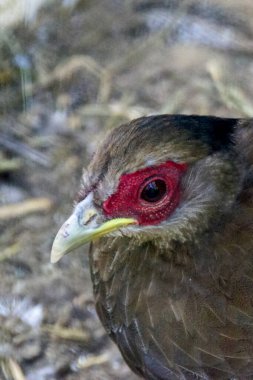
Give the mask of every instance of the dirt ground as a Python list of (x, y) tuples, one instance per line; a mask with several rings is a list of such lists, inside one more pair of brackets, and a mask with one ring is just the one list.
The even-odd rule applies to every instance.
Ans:
[(78, 190), (82, 167), (86, 165), (105, 131), (125, 121), (144, 115), (158, 113), (213, 114), (219, 116), (249, 117), (253, 114), (253, 2), (249, 0), (209, 0), (203, 1), (149, 0), (104, 0), (57, 0), (39, 1), (40, 8), (18, 13), (15, 3), (5, 0), (0, 8), (0, 123), (0, 379), (11, 380), (104, 380), (108, 379), (131, 380), (137, 379), (125, 365), (117, 349), (107, 337), (95, 313), (87, 254), (88, 247), (84, 247), (55, 265), (50, 264), (50, 250), (55, 233), (71, 211), (74, 198)]

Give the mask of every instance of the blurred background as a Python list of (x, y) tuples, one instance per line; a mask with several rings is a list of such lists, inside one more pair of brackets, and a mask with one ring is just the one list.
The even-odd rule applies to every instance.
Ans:
[(74, 198), (78, 190), (82, 167), (87, 164), (98, 143), (108, 129), (128, 120), (144, 115), (159, 113), (211, 114), (219, 116), (252, 117), (253, 110), (253, 0), (181, 0), (78, 0), (0, 0), (0, 380), (64, 380), (107, 379), (132, 380), (137, 379), (125, 365), (118, 351), (107, 337), (96, 316), (93, 300), (86, 247), (65, 258), (57, 265), (50, 264), (50, 250), (55, 233), (71, 211)]

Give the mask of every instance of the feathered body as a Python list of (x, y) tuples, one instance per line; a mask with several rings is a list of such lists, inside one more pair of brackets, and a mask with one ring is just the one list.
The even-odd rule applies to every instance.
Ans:
[[(249, 120), (194, 116), (162, 115), (137, 119), (112, 131), (100, 146), (83, 178), (83, 183), (79, 196), (79, 202), (92, 190), (96, 207), (100, 212), (101, 221), (106, 218), (103, 204), (118, 191), (120, 179), (127, 173), (134, 173), (148, 167), (154, 167), (168, 161), (187, 165), (180, 178), (180, 202), (166, 219), (154, 224), (128, 226), (100, 238), (92, 244), (90, 255), (91, 272), (98, 315), (111, 338), (116, 342), (125, 360), (135, 373), (147, 379), (159, 380), (178, 379), (253, 379), (253, 128), (253, 122)], [(124, 216), (131, 216), (131, 211), (126, 210)]]

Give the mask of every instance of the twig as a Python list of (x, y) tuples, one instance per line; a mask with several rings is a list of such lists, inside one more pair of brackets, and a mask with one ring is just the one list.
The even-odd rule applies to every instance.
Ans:
[(44, 325), (40, 328), (43, 332), (48, 333), (53, 336), (60, 339), (75, 341), (83, 342), (87, 343), (90, 339), (90, 338), (89, 334), (83, 330), (75, 328), (68, 328), (56, 325)]
[(13, 140), (4, 134), (0, 133), (0, 146), (4, 147), (7, 150), (15, 153), (27, 159), (29, 159), (45, 167), (50, 167), (51, 165), (49, 160), (47, 156), (37, 151), (26, 144), (19, 141)]
[(109, 358), (107, 354), (105, 353), (98, 356), (92, 355), (90, 355), (85, 357), (83, 356), (78, 359), (77, 365), (79, 369), (83, 369), (88, 368), (95, 365), (99, 365), (109, 361)]
[(107, 117), (109, 116), (122, 117), (126, 118), (130, 120), (141, 116), (144, 114), (148, 114), (153, 111), (149, 108), (128, 105), (127, 102), (121, 101), (123, 102), (117, 102), (105, 104), (91, 104), (80, 108), (79, 113), (83, 116), (90, 116)]
[(51, 74), (49, 72), (39, 80), (39, 86), (46, 87), (50, 85), (55, 82), (61, 82), (72, 77), (76, 73), (81, 70), (86, 70), (95, 76), (100, 78), (103, 72), (103, 69), (92, 57), (84, 55), (75, 55), (68, 59), (64, 62), (57, 65)]
[(11, 376), (13, 380), (26, 380), (26, 378), (20, 366), (16, 360), (11, 358), (8, 358), (6, 361), (6, 366), (7, 366)]
[(13, 171), (20, 169), (22, 163), (20, 159), (2, 159), (0, 156), (0, 173), (6, 172)]
[(233, 109), (248, 117), (253, 117), (253, 104), (249, 102), (244, 93), (240, 89), (233, 86), (226, 86), (223, 81), (222, 76), (222, 70), (220, 66), (215, 62), (211, 62), (207, 65), (207, 69), (219, 94), (221, 99), (224, 103), (229, 109)]
[(20, 244), (16, 243), (8, 247), (3, 250), (1, 250), (0, 255), (0, 262), (1, 262), (14, 256), (19, 252), (20, 248)]
[(3, 206), (0, 207), (0, 220), (6, 220), (15, 218), (36, 212), (47, 211), (52, 208), (53, 202), (48, 198), (34, 198), (22, 202), (16, 203), (11, 204)]

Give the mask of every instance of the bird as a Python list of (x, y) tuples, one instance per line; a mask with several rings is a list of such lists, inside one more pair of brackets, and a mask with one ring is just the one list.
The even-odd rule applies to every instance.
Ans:
[(142, 116), (110, 130), (98, 147), (82, 176), (80, 187), (72, 214), (59, 230), (52, 245), (51, 260), (54, 264), (66, 254), (86, 243), (90, 244), (89, 259), (91, 276), (97, 313), (107, 333), (118, 347), (125, 361), (136, 375), (149, 380), (234, 379), (253, 379), (253, 119), (192, 115), (163, 115)]

